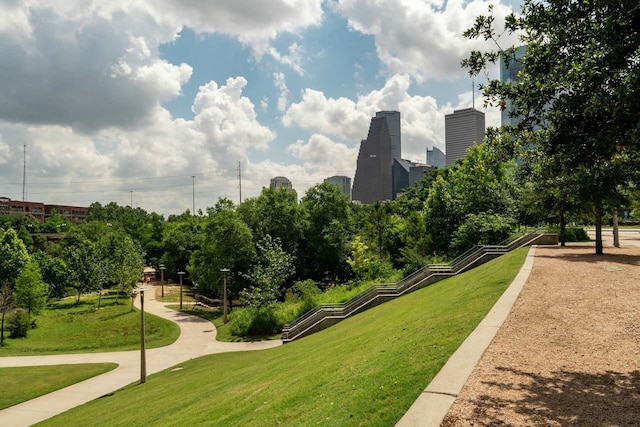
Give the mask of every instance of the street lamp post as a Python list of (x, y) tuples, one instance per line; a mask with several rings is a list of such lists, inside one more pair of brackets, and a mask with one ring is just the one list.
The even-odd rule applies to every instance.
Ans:
[(183, 306), (183, 277), (185, 273), (184, 271), (179, 271), (178, 274), (180, 278), (180, 306), (179, 304), (180, 310), (182, 310)]
[(229, 269), (225, 268), (224, 268), (219, 271), (223, 274), (223, 323), (226, 324), (227, 322), (227, 305), (228, 307), (227, 300), (227, 275), (230, 271)]
[(140, 382), (141, 384), (146, 383), (146, 366), (145, 343), (145, 333), (144, 310), (144, 292), (147, 290), (144, 288), (139, 288), (141, 308), (141, 361)]
[(159, 267), (159, 268), (161, 272), (161, 295), (163, 299), (165, 295), (164, 292), (164, 272), (165, 268), (164, 264), (160, 264)]

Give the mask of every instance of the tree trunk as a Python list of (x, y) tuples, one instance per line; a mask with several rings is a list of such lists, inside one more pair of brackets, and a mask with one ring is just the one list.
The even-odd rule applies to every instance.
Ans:
[(99, 300), (97, 309), (99, 310), (101, 307), (101, 298), (102, 294), (100, 289), (99, 291)]
[(614, 245), (616, 248), (620, 248), (619, 233), (618, 220), (617, 209), (614, 209), (613, 214), (613, 233)]
[(559, 211), (560, 221), (560, 234), (559, 239), (562, 247), (566, 246), (565, 245), (566, 239), (566, 224), (565, 217), (564, 206), (561, 206)]
[(596, 238), (596, 252), (595, 250), (596, 255), (603, 255), (602, 227), (602, 211), (600, 207), (596, 207), (595, 212), (595, 216)]
[(4, 327), (5, 315), (5, 311), (3, 311), (2, 314), (1, 318), (0, 335), (0, 345), (2, 345), (4, 340)]

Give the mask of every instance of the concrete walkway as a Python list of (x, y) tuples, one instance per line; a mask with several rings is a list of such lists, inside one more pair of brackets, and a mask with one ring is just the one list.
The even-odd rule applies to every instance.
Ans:
[[(49, 418), (92, 400), (113, 392), (129, 384), (140, 380), (140, 350), (132, 351), (41, 356), (0, 357), (0, 367), (8, 367), (113, 362), (120, 365), (112, 371), (0, 411), (0, 426), (18, 427), (31, 425)], [(145, 293), (145, 311), (175, 322), (180, 326), (180, 335), (176, 342), (165, 347), (146, 350), (146, 368), (147, 376), (193, 358), (216, 353), (267, 349), (281, 345), (281, 340), (235, 343), (219, 342), (215, 340), (216, 330), (213, 324), (206, 320), (169, 309), (156, 300), (154, 286)], [(135, 303), (139, 308), (139, 297)]]
[(461, 345), (410, 408), (403, 418), (395, 425), (398, 427), (436, 427), (440, 425), (483, 354), (506, 319), (529, 276), (532, 268), (535, 254), (535, 246), (530, 248), (524, 264), (516, 277), (491, 310), (478, 326)]

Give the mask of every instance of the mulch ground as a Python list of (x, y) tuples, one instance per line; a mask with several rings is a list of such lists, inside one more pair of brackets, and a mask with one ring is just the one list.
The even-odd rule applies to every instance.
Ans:
[(507, 320), (487, 350), (441, 426), (640, 426), (640, 247), (605, 248), (605, 255), (595, 256), (593, 244), (562, 247), (538, 247), (531, 275)]

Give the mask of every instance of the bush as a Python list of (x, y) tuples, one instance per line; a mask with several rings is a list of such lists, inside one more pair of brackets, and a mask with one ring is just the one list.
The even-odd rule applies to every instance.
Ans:
[(231, 333), (238, 336), (262, 336), (276, 334), (280, 332), (283, 325), (278, 321), (272, 308), (268, 307), (261, 307), (257, 308), (251, 307), (235, 310), (231, 315), (229, 321)]
[(31, 325), (30, 317), (26, 310), (22, 309), (18, 309), (7, 319), (7, 328), (10, 333), (9, 338), (26, 338), (29, 329)]
[[(582, 242), (591, 241), (585, 229), (581, 227), (565, 227), (565, 237), (564, 242)], [(551, 227), (548, 231), (555, 233), (560, 234), (560, 227)]]
[(509, 218), (496, 214), (482, 212), (478, 214), (468, 214), (465, 220), (455, 232), (451, 244), (451, 248), (453, 255), (457, 255), (476, 245), (486, 245), (497, 244), (507, 238), (511, 232), (512, 226), (511, 221)]
[(299, 281), (294, 284), (293, 289), (300, 297), (301, 299), (305, 299), (306, 296), (312, 298), (320, 294), (320, 290), (316, 284), (313, 280), (307, 279), (309, 280)]

